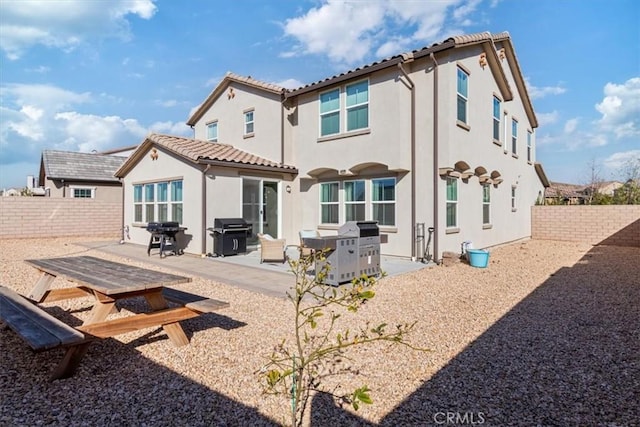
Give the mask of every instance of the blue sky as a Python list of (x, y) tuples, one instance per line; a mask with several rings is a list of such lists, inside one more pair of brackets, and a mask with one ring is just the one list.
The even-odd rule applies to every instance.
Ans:
[(371, 0), (340, 1), (312, 0), (247, 0), (227, 1), (201, 0), (0, 0), (0, 188), (25, 187), (27, 174), (38, 175), (41, 150), (99, 151), (141, 143), (148, 132), (192, 136), (184, 122), (228, 71), (291, 88), (325, 78), (386, 57), (433, 44), (456, 34), (509, 31), (541, 126), (536, 130), (537, 156), (551, 181), (588, 183), (592, 163), (603, 179), (619, 179), (626, 160), (640, 158), (640, 2), (633, 0)]

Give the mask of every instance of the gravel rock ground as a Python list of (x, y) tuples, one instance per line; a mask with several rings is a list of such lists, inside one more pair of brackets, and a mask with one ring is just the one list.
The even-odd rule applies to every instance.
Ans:
[[(493, 249), (487, 269), (478, 269), (462, 263), (446, 267), (435, 267), (381, 280), (376, 297), (348, 321), (353, 326), (368, 320), (392, 324), (418, 321), (410, 342), (431, 351), (423, 352), (390, 345), (365, 346), (350, 352), (354, 372), (327, 379), (326, 386), (344, 392), (366, 384), (372, 389), (373, 405), (363, 405), (358, 412), (337, 406), (328, 395), (315, 395), (307, 424), (322, 426), (351, 425), (528, 425), (639, 426), (640, 378), (640, 248), (597, 246), (575, 243), (534, 240)], [(0, 327), (0, 425), (49, 425), (74, 426), (131, 425), (142, 426), (246, 426), (287, 424), (289, 407), (287, 398), (263, 395), (259, 370), (276, 342), (291, 336), (292, 309), (288, 301), (253, 293), (220, 283), (195, 277), (183, 289), (231, 302), (231, 308), (183, 322), (192, 344), (175, 349), (161, 329), (151, 329), (93, 343), (74, 377), (48, 383), (48, 375), (63, 354), (58, 350), (34, 354), (9, 330)], [(1, 282), (26, 295), (39, 276), (36, 270), (23, 263), (23, 259), (86, 254), (144, 267), (149, 265), (78, 247), (79, 239), (44, 239), (34, 240), (2, 240), (0, 259)], [(87, 316), (90, 300), (86, 299), (46, 304), (47, 311), (75, 326)], [(123, 305), (122, 315), (144, 303), (136, 300)], [(69, 286), (66, 281), (57, 278), (53, 286)]]

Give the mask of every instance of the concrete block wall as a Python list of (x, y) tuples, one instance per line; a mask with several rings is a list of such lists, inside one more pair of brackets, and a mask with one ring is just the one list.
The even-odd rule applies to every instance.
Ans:
[(613, 205), (565, 206), (532, 206), (532, 238), (544, 240), (578, 241), (593, 244), (599, 244), (640, 247), (640, 205)]
[(0, 238), (28, 238), (51, 237), (80, 236), (111, 237), (118, 238), (122, 237), (122, 202), (109, 202), (91, 199), (56, 198), (39, 197), (0, 197)]

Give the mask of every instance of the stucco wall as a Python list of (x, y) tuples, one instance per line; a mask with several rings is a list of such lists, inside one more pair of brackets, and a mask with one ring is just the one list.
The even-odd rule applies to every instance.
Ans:
[(18, 197), (2, 197), (0, 201), (0, 238), (26, 238), (72, 236), (112, 236), (119, 239), (122, 235), (122, 202), (108, 202), (91, 199)]
[(640, 247), (640, 205), (617, 205), (603, 206), (532, 206), (532, 238), (547, 240), (580, 241), (595, 244), (602, 244), (624, 246), (633, 246)]

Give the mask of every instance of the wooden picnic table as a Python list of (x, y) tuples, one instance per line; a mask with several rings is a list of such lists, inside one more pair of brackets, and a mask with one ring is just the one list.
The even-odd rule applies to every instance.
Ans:
[[(190, 282), (192, 278), (137, 267), (88, 256), (25, 260), (28, 264), (38, 269), (42, 273), (31, 293), (26, 298), (0, 283), (0, 321), (16, 332), (36, 352), (60, 348), (65, 349), (65, 355), (52, 374), (51, 379), (65, 378), (73, 375), (91, 342), (98, 338), (106, 338), (146, 328), (161, 326), (175, 346), (182, 346), (190, 343), (179, 322), (194, 317), (228, 307), (228, 303), (168, 287), (172, 285)], [(72, 327), (47, 313), (37, 303), (57, 301), (92, 296), (94, 304), (86, 321), (80, 326)], [(110, 313), (117, 311), (116, 301), (140, 296), (145, 298), (150, 308), (148, 312), (108, 319)], [(52, 289), (51, 285), (56, 277), (73, 282), (75, 286)], [(171, 308), (167, 301), (175, 303)]]
[[(99, 338), (106, 338), (137, 330), (161, 325), (175, 346), (187, 345), (189, 341), (180, 325), (179, 321), (195, 317), (201, 314), (183, 305), (170, 308), (163, 294), (163, 287), (189, 282), (191, 278), (128, 265), (88, 256), (25, 260), (43, 273), (28, 297), (37, 302), (49, 302), (88, 296), (94, 296), (94, 304), (88, 318), (78, 330)], [(148, 312), (108, 320), (108, 316), (115, 308), (116, 301), (139, 296), (144, 297), (152, 310)], [(56, 276), (73, 282), (77, 286), (61, 289), (51, 289), (51, 285)]]

